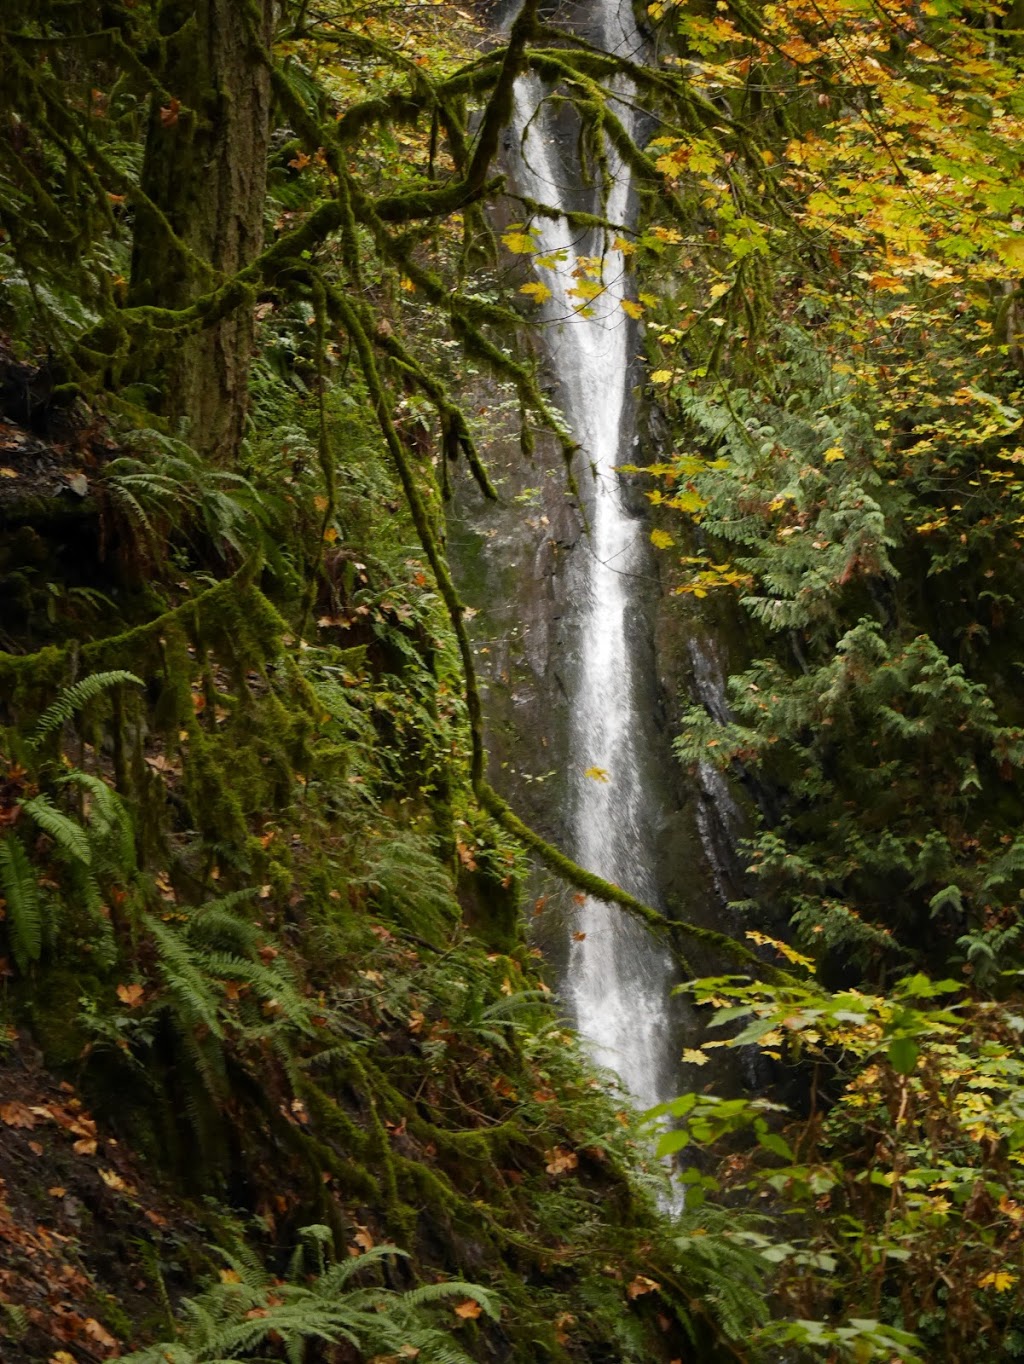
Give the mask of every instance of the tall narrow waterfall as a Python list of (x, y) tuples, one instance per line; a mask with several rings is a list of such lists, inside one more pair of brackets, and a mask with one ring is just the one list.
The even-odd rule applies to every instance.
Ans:
[[(629, 459), (633, 440), (629, 395), (634, 329), (621, 305), (625, 294), (625, 261), (612, 232), (576, 233), (563, 217), (536, 216), (530, 223), (546, 265), (537, 268), (551, 295), (543, 307), (550, 364), (559, 384), (562, 409), (590, 467), (579, 476), (589, 532), (578, 549), (572, 597), (578, 618), (578, 654), (571, 708), (570, 750), (575, 856), (584, 866), (652, 903), (658, 899), (650, 867), (658, 816), (643, 780), (645, 726), (637, 721), (638, 688), (630, 632), (637, 613), (635, 585), (645, 566), (642, 524), (628, 512), (616, 467)], [(671, 960), (641, 924), (619, 909), (588, 899), (580, 906), (572, 924), (565, 997), (598, 1062), (614, 1070), (640, 1106), (651, 1106), (670, 1096), (672, 1036), (667, 1002), (672, 976)], [(544, 105), (545, 89), (533, 76), (520, 79), (516, 97), (516, 189), (530, 199), (559, 208), (580, 208), (579, 172), (566, 167), (559, 156), (554, 119)], [(591, 38), (608, 49), (634, 53), (639, 43), (628, 0), (599, 0), (590, 12)], [(606, 151), (614, 185), (603, 207), (591, 202), (613, 224), (628, 224), (632, 209), (630, 176), (610, 146)], [(600, 259), (601, 294), (584, 302), (575, 291), (584, 259)], [(616, 103), (616, 113), (628, 125), (632, 114), (625, 103)], [(629, 92), (624, 84), (614, 92), (625, 99)]]

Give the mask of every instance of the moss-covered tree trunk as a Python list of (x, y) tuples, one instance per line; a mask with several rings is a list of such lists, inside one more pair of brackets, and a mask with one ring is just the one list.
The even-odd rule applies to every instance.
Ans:
[[(160, 210), (186, 250), (169, 247), (166, 230), (155, 217), (140, 216), (134, 243), (131, 286), (133, 302), (180, 309), (252, 260), (262, 245), (271, 98), (269, 73), (261, 56), (271, 45), (275, 0), (164, 0), (159, 25), (165, 42), (161, 78), (173, 102), (152, 101), (141, 187)], [(173, 421), (185, 418), (189, 442), (221, 465), (233, 461), (243, 433), (254, 328), (253, 308), (245, 303), (221, 321), (189, 337), (176, 336), (163, 355), (145, 358), (160, 373), (160, 411)]]

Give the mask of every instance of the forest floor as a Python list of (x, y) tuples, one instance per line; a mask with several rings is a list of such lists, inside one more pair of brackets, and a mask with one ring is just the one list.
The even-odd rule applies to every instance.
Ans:
[(180, 1201), (172, 1202), (152, 1181), (138, 1160), (94, 1120), (73, 1085), (45, 1070), (34, 1047), (20, 1034), (7, 1035), (0, 1065), (0, 1314), (5, 1315), (4, 1364), (79, 1364), (111, 1358), (120, 1353), (121, 1333), (148, 1319), (155, 1325), (166, 1320), (170, 1304), (161, 1270), (179, 1264), (184, 1239), (202, 1232)]

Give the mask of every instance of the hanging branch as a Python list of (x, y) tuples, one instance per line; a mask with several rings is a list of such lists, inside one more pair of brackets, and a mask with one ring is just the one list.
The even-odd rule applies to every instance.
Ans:
[(403, 488), (418, 537), (433, 572), (456, 637), (463, 670), (471, 739), (471, 786), (478, 801), (506, 830), (538, 854), (551, 869), (592, 897), (618, 905), (639, 918), (671, 944), (684, 969), (690, 971), (679, 942), (688, 938), (726, 954), (739, 964), (775, 984), (794, 983), (791, 977), (757, 958), (752, 951), (727, 935), (669, 918), (621, 888), (587, 871), (531, 830), (492, 789), (485, 779), (486, 753), (483, 738), (483, 713), (471, 644), (461, 604), (444, 553), (439, 546), (412, 467), (391, 418), (391, 405), (375, 363), (372, 342), (354, 306), (339, 289), (328, 285), (328, 301), (333, 315), (345, 326), (354, 347), (369, 391), (371, 404)]

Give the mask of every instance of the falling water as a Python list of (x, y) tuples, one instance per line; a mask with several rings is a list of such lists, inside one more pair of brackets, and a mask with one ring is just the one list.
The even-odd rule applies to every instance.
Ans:
[[(612, 234), (601, 231), (582, 237), (561, 217), (536, 216), (531, 224), (544, 265), (536, 271), (551, 293), (543, 308), (550, 361), (559, 383), (564, 414), (593, 472), (582, 491), (589, 529), (572, 589), (579, 621), (578, 667), (573, 697), (570, 745), (575, 855), (585, 867), (653, 904), (658, 900), (650, 869), (658, 814), (641, 774), (649, 765), (638, 715), (639, 684), (630, 635), (637, 610), (635, 586), (645, 567), (642, 529), (626, 507), (618, 471), (633, 443), (628, 381), (634, 329), (621, 305), (626, 293), (625, 259)], [(668, 1003), (672, 977), (672, 962), (642, 924), (621, 910), (587, 898), (573, 918), (565, 994), (578, 1027), (599, 1063), (613, 1069), (639, 1106), (652, 1106), (671, 1096), (672, 1033)], [(518, 147), (515, 186), (526, 198), (562, 209), (580, 207), (578, 183), (561, 163), (553, 117), (544, 105), (545, 88), (535, 77), (517, 82), (515, 123)], [(633, 53), (639, 44), (628, 0), (601, 0), (591, 11), (593, 39), (608, 50)], [(629, 174), (610, 147), (606, 150), (613, 184), (601, 212), (611, 223), (628, 225), (632, 206)], [(582, 262), (599, 258), (601, 294), (585, 301), (575, 294)], [(616, 86), (616, 114), (629, 126), (628, 86)]]

